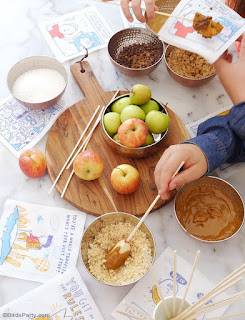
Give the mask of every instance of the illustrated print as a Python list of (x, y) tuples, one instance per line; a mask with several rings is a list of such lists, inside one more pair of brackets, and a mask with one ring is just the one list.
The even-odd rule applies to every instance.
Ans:
[(239, 28), (236, 26), (230, 21), (224, 17), (218, 17), (215, 21), (215, 22), (219, 22), (224, 28), (223, 28), (222, 32), (215, 36), (224, 43), (227, 41), (237, 32)]
[[(171, 279), (166, 279), (158, 282), (164, 295), (168, 295), (170, 291), (173, 291), (173, 271), (170, 272)], [(180, 274), (176, 273), (176, 294), (178, 293), (179, 289), (179, 285), (183, 285), (183, 286), (187, 285), (187, 282)], [(153, 287), (150, 292), (151, 292), (153, 302), (157, 305), (160, 301), (161, 300), (158, 294), (156, 286), (153, 286)], [(172, 292), (171, 293), (172, 295)]]
[(50, 108), (43, 110), (34, 110), (28, 109), (19, 104), (15, 99), (11, 98), (1, 105), (0, 106), (0, 137), (10, 150), (14, 152), (14, 153), (18, 151), (20, 152), (30, 143), (41, 133), (47, 128), (48, 129), (49, 122), (59, 113), (64, 109), (58, 104)]
[[(48, 259), (44, 257), (36, 258), (31, 257), (26, 253), (31, 249), (38, 250), (49, 247), (52, 243), (53, 236), (49, 235), (47, 237), (43, 236), (37, 237), (32, 235), (32, 233), (27, 231), (18, 231), (20, 230), (27, 229), (30, 221), (27, 217), (25, 213), (26, 209), (22, 207), (17, 205), (12, 212), (6, 222), (0, 241), (0, 265), (2, 265), (5, 261), (10, 264), (18, 268), (20, 268), (23, 260), (28, 259), (32, 261), (36, 269), (41, 272), (45, 272), (49, 269), (50, 263)], [(22, 246), (21, 243), (22, 241), (26, 243), (26, 246)]]
[[(53, 236), (49, 235), (47, 236), (49, 237), (42, 236), (38, 237), (34, 236), (30, 233), (29, 235), (25, 232), (21, 232), (19, 235), (18, 240), (26, 242), (26, 247), (29, 249), (36, 249), (48, 248), (52, 243)], [(40, 242), (42, 241), (43, 243)]]
[(73, 43), (76, 47), (78, 51), (84, 51), (84, 47), (88, 50), (101, 44), (99, 39), (95, 32), (91, 32), (89, 33), (85, 33), (78, 36), (74, 38), (72, 42), (69, 43)]
[(179, 37), (184, 38), (186, 37), (188, 33), (190, 33), (194, 32), (194, 28), (192, 27), (187, 27), (183, 24), (181, 22), (177, 21), (174, 27), (174, 28), (178, 30), (175, 33), (175, 35)]

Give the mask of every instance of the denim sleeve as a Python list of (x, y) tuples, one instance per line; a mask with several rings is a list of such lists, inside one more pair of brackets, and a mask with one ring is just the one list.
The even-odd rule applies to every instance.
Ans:
[(208, 173), (212, 171), (225, 162), (233, 163), (245, 161), (245, 102), (244, 102), (237, 105), (233, 106), (228, 114), (223, 116), (217, 116), (207, 120), (198, 126), (197, 138), (196, 137), (185, 142), (194, 144), (200, 147), (205, 154), (208, 164)]

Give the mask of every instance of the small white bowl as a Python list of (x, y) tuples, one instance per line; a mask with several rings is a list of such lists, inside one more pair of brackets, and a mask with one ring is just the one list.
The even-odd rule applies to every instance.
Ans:
[[(7, 84), (10, 92), (15, 99), (21, 104), (31, 109), (45, 109), (54, 105), (59, 101), (65, 91), (68, 81), (68, 77), (65, 69), (61, 63), (55, 59), (47, 56), (32, 56), (21, 60), (14, 65), (10, 70), (7, 77)], [(65, 83), (65, 87), (60, 91), (60, 93), (49, 100), (40, 102), (31, 102), (23, 101), (19, 99), (14, 95), (12, 90), (14, 83), (19, 76), (30, 70), (38, 69), (40, 68), (46, 68), (57, 71), (61, 74), (64, 79)]]
[[(166, 314), (161, 300), (156, 306), (153, 312), (153, 318), (156, 320), (168, 320), (168, 318), (167, 314)], [(168, 307), (171, 318), (173, 317), (173, 296), (169, 296), (164, 299)], [(181, 306), (182, 297), (176, 296), (176, 306), (175, 308), (176, 312), (176, 316), (178, 311), (180, 304)], [(191, 306), (191, 303), (186, 300), (185, 300), (182, 311), (186, 310), (187, 308)]]

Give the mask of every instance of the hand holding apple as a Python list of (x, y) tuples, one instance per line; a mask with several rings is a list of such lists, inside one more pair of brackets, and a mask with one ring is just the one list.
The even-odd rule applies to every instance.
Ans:
[(82, 152), (81, 152), (75, 159), (73, 163), (73, 168), (76, 175), (80, 178), (84, 180), (92, 180), (96, 179), (100, 176), (102, 172), (104, 167), (103, 162), (100, 156), (93, 151), (91, 150), (86, 150)]
[(32, 148), (26, 150), (21, 153), (19, 160), (19, 164), (20, 168), (25, 175), (32, 178), (37, 178), (41, 176), (45, 173), (46, 169), (46, 161), (44, 156), (42, 152), (36, 149)]
[(134, 192), (138, 187), (140, 183), (140, 175), (137, 169), (130, 165), (126, 164), (122, 164), (113, 169), (113, 170), (111, 174), (111, 182), (113, 187), (118, 193), (125, 194), (130, 194)]

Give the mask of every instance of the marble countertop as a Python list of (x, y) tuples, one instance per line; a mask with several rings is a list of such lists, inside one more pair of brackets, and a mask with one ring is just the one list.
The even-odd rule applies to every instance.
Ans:
[[(39, 30), (38, 24), (52, 18), (93, 5), (100, 10), (114, 32), (123, 28), (120, 12), (118, 7), (106, 5), (88, 0), (74, 0), (70, 1), (60, 0), (12, 0), (8, 1), (1, 1), (0, 20), (0, 37), (1, 41), (0, 60), (0, 100), (9, 95), (6, 80), (8, 70), (19, 60), (30, 55), (54, 55)], [(142, 83), (150, 87), (155, 98), (165, 103), (176, 113), (185, 124), (192, 122), (222, 107), (231, 105), (231, 101), (224, 90), (217, 77), (208, 84), (202, 87), (193, 89), (184, 87), (176, 83), (168, 74), (163, 61), (151, 75), (138, 78), (130, 78), (119, 73), (115, 70), (110, 61), (106, 49), (102, 49), (90, 54), (88, 60), (104, 91), (118, 90), (116, 89), (126, 90), (136, 83)], [(185, 234), (180, 228), (175, 218), (173, 210), (173, 202), (153, 213), (147, 219), (147, 224), (154, 233), (157, 248), (156, 259), (168, 245), (177, 251), (183, 258), (192, 263), (197, 250), (201, 250), (201, 257), (198, 267), (208, 278), (216, 283), (243, 263), (245, 259), (245, 232), (244, 228), (234, 237), (228, 241), (217, 244), (208, 244), (197, 241)], [(19, 169), (18, 160), (4, 145), (0, 144), (0, 212), (2, 212), (5, 201), (9, 198), (27, 202), (73, 209), (71, 205), (61, 198), (56, 190), (50, 195), (46, 194), (52, 184), (47, 174), (38, 179), (28, 179)], [(105, 320), (112, 320), (111, 312), (133, 286), (115, 288), (98, 283), (86, 272), (79, 256), (77, 267)], [(4, 277), (0, 277), (0, 306), (5, 304), (37, 287), (39, 283)], [(69, 66), (78, 59), (64, 63), (69, 75), (69, 84), (64, 96), (65, 101), (70, 105), (82, 99), (83, 95), (69, 71)], [(245, 200), (245, 172), (240, 172), (227, 179), (240, 193)], [(244, 311), (244, 302), (236, 304), (229, 309), (230, 313)], [(44, 153), (47, 135), (35, 146)], [(86, 227), (95, 219), (87, 214)]]

